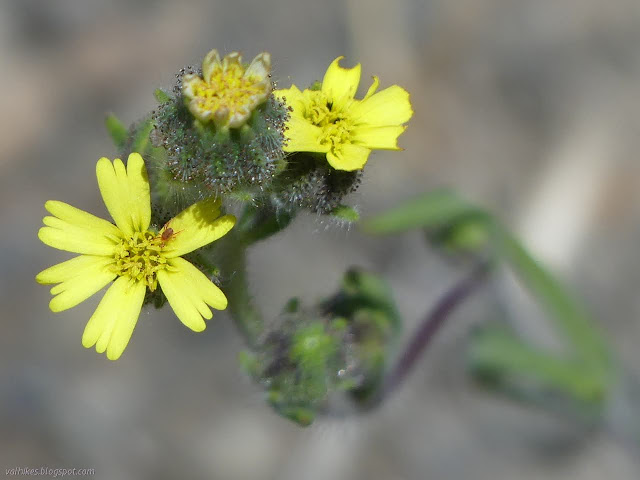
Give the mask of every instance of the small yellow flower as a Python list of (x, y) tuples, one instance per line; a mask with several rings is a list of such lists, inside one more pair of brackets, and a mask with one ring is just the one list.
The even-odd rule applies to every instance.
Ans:
[(94, 294), (114, 280), (86, 325), (82, 339), (83, 346), (89, 348), (95, 345), (97, 353), (105, 352), (111, 361), (119, 358), (129, 341), (140, 313), (147, 288), (153, 292), (159, 284), (178, 318), (188, 327), (195, 331), (202, 331), (206, 327), (203, 318), (210, 319), (212, 315), (209, 306), (219, 310), (226, 309), (227, 298), (204, 274), (181, 256), (208, 244), (226, 234), (234, 225), (235, 217), (228, 215), (220, 217), (220, 202), (212, 199), (201, 201), (187, 208), (171, 220), (157, 233), (149, 229), (151, 216), (149, 183), (143, 159), (138, 153), (129, 156), (126, 168), (121, 160), (99, 159), (96, 169), (98, 183), (104, 202), (116, 225), (60, 201), (47, 201), (44, 206), (53, 216), (43, 217), (44, 226), (38, 232), (39, 239), (50, 247), (81, 254), (75, 258), (53, 266), (39, 273), (35, 279), (42, 284), (57, 284), (51, 290), (50, 309), (55, 313), (75, 306)]
[(241, 55), (237, 52), (233, 52), (225, 56), (221, 61), (218, 52), (214, 49), (209, 52), (203, 60), (202, 69), (203, 78), (194, 74), (188, 74), (183, 77), (182, 84), (182, 92), (189, 110), (199, 120), (204, 123), (212, 121), (219, 127), (237, 128), (243, 125), (249, 118), (253, 110), (259, 105), (265, 101), (271, 92), (271, 82), (269, 77), (271, 66), (270, 54), (266, 52), (257, 55), (248, 67), (243, 66)]
[(372, 149), (400, 150), (397, 144), (397, 138), (406, 128), (403, 124), (409, 120), (413, 114), (407, 90), (395, 85), (376, 93), (379, 83), (378, 77), (374, 76), (373, 83), (362, 100), (354, 99), (360, 80), (361, 70), (360, 63), (352, 68), (343, 68), (338, 64), (343, 57), (338, 57), (331, 64), (325, 74), (320, 90), (300, 90), (293, 84), (289, 89), (274, 90), (274, 95), (283, 100), (292, 108), (291, 116), (287, 124), (286, 136), (289, 143), (283, 149), (288, 152), (311, 152), (326, 153), (327, 162), (336, 170), (352, 171), (362, 169), (366, 163)]

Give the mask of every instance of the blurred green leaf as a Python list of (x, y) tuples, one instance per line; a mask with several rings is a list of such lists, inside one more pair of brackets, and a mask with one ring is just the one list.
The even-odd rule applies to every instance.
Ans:
[(157, 101), (162, 104), (162, 103), (166, 103), (170, 101), (172, 99), (171, 98), (168, 93), (167, 93), (163, 90), (159, 88), (157, 88), (154, 92), (154, 96)]
[(531, 346), (506, 329), (493, 326), (482, 329), (473, 337), (468, 354), (471, 370), (482, 378), (495, 380), (499, 384), (505, 381), (518, 383), (535, 381), (541, 389), (552, 389), (563, 393), (582, 403), (589, 404), (600, 404), (605, 397), (608, 386), (607, 381), (595, 372), (585, 369), (585, 364), (578, 357), (564, 356)]
[(556, 278), (532, 257), (523, 246), (494, 216), (480, 208), (471, 205), (450, 191), (437, 191), (409, 201), (360, 223), (365, 231), (377, 234), (389, 234), (414, 229), (426, 230), (432, 242), (451, 253), (472, 253), (485, 255), (488, 251), (495, 265), (501, 260), (510, 266), (524, 286), (543, 307), (559, 333), (570, 347), (564, 356), (539, 349), (505, 330), (485, 327), (481, 334), (473, 337), (469, 352), (472, 370), (478, 375), (505, 378), (513, 384), (523, 380), (538, 382), (541, 388), (560, 391), (582, 403), (594, 403), (602, 400), (614, 379), (614, 371), (606, 341), (583, 307), (561, 284)]
[(348, 222), (353, 223), (358, 221), (360, 217), (358, 212), (354, 208), (344, 205), (340, 205), (331, 211), (330, 215), (336, 218), (336, 219)]
[(120, 120), (113, 114), (109, 114), (105, 119), (105, 125), (108, 132), (114, 144), (118, 150), (122, 150), (124, 148), (128, 135), (128, 130)]
[(601, 365), (608, 365), (610, 357), (606, 343), (603, 337), (589, 318), (586, 311), (565, 289), (558, 281), (531, 256), (517, 239), (504, 229), (496, 226), (497, 232), (496, 238), (498, 243), (497, 247), (500, 255), (511, 266), (522, 282), (546, 309), (558, 329), (567, 336), (577, 355)]
[(139, 153), (144, 156), (150, 144), (149, 136), (154, 127), (153, 121), (149, 119), (140, 124), (137, 129), (134, 137), (131, 152), (135, 152)]
[(360, 227), (366, 232), (376, 234), (391, 234), (419, 228), (441, 228), (455, 224), (461, 217), (478, 215), (483, 216), (484, 212), (470, 205), (448, 190), (442, 190), (424, 195), (404, 203), (383, 213), (363, 221)]

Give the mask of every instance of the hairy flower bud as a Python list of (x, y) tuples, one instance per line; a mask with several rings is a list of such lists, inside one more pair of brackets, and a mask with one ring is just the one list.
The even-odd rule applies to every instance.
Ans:
[(278, 413), (302, 425), (309, 425), (319, 413), (329, 413), (347, 397), (352, 407), (364, 409), (378, 392), (388, 366), (389, 354), (399, 331), (400, 321), (388, 288), (383, 281), (373, 274), (352, 270), (345, 275), (341, 289), (331, 297), (310, 310), (301, 308), (297, 300), (292, 300), (282, 313), (279, 327), (267, 335), (256, 353), (245, 354), (243, 362), (246, 370), (266, 388), (268, 401)]

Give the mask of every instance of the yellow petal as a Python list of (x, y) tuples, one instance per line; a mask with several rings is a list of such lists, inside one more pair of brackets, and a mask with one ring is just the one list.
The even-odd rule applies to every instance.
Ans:
[(36, 277), (36, 281), (41, 284), (49, 284), (60, 283), (77, 276), (83, 276), (86, 272), (96, 267), (104, 268), (114, 260), (109, 257), (96, 256), (90, 255), (81, 255), (48, 268), (39, 273)]
[(164, 258), (178, 257), (197, 249), (214, 241), (226, 234), (234, 225), (236, 220), (233, 215), (226, 215), (220, 218), (220, 201), (212, 197), (193, 204), (168, 222), (167, 227), (173, 229), (174, 234), (170, 240), (166, 242), (164, 249)]
[(366, 126), (368, 127), (356, 127), (351, 134), (351, 140), (355, 143), (370, 149), (402, 150), (397, 144), (398, 136), (403, 133), (407, 126), (394, 126), (372, 127)]
[(130, 206), (135, 227), (137, 231), (145, 232), (149, 226), (151, 217), (150, 194), (150, 186), (144, 161), (139, 153), (134, 152), (129, 155), (127, 165), (127, 173), (130, 189)]
[(51, 289), (51, 293), (56, 296), (50, 301), (49, 306), (52, 312), (59, 312), (72, 308), (96, 293), (116, 278), (116, 274), (103, 267), (98, 267), (85, 271), (83, 275), (73, 277), (55, 286)]
[(254, 81), (258, 82), (262, 80), (267, 78), (270, 73), (271, 69), (271, 55), (267, 52), (262, 52), (255, 57), (245, 72), (243, 76)]
[(364, 101), (375, 93), (379, 85), (379, 78), (376, 76), (372, 76), (373, 80), (372, 84), (369, 88), (363, 99)]
[[(119, 277), (107, 290), (87, 324), (84, 331), (82, 339), (82, 343), (84, 347), (89, 348), (96, 344), (105, 331), (109, 331), (109, 339), (111, 329), (117, 318), (120, 306), (118, 302), (124, 298), (124, 293), (129, 284), (129, 280), (125, 277)], [(100, 354), (107, 348), (105, 343), (104, 349), (98, 350)]]
[(58, 218), (72, 225), (85, 228), (95, 233), (99, 233), (107, 237), (118, 239), (122, 237), (121, 231), (114, 225), (108, 221), (98, 217), (63, 202), (50, 200), (45, 203), (45, 209)]
[(195, 91), (198, 86), (204, 86), (205, 82), (196, 74), (185, 74), (182, 79), (182, 92), (184, 96), (192, 100), (196, 95)]
[(183, 324), (194, 331), (199, 332), (205, 329), (206, 325), (199, 310), (192, 300), (189, 290), (189, 286), (185, 281), (183, 275), (179, 272), (170, 272), (163, 270), (158, 272), (157, 277), (163, 292), (176, 315)]
[(180, 257), (169, 260), (169, 264), (175, 267), (183, 276), (187, 280), (191, 287), (190, 289), (194, 292), (207, 304), (218, 310), (224, 310), (227, 306), (227, 300), (224, 294), (207, 276), (186, 260)]
[(96, 350), (101, 354), (106, 349), (108, 359), (113, 360), (119, 358), (126, 347), (129, 341), (138, 319), (147, 287), (141, 282), (132, 283), (127, 277), (119, 277), (107, 291), (87, 324), (83, 336), (82, 343), (87, 349), (96, 344)]
[(121, 355), (128, 344), (138, 320), (140, 314), (146, 291), (145, 283), (139, 282), (126, 291), (125, 297), (122, 301), (122, 309), (119, 313), (107, 349), (107, 358), (111, 360), (117, 360)]
[(293, 114), (298, 114), (302, 115), (304, 111), (305, 98), (302, 92), (293, 84), (289, 89), (284, 89), (274, 90), (273, 94), (281, 101), (285, 103), (293, 109)]
[(317, 152), (324, 153), (328, 151), (329, 145), (319, 143), (323, 132), (322, 128), (314, 125), (303, 118), (298, 116), (293, 115), (287, 123), (288, 130), (285, 133), (287, 141), (283, 148), (284, 152)]
[(370, 153), (369, 149), (362, 146), (351, 144), (342, 144), (339, 150), (331, 151), (327, 152), (327, 159), (331, 166), (336, 170), (351, 171), (362, 169), (366, 163)]
[(406, 122), (411, 118), (413, 111), (409, 99), (409, 93), (401, 87), (394, 85), (379, 92), (361, 101), (355, 102), (349, 110), (352, 119), (356, 124), (374, 126), (387, 126), (400, 125)]
[(224, 56), (222, 60), (222, 68), (224, 73), (231, 68), (236, 65), (240, 65), (242, 62), (242, 57), (239, 52), (232, 52)]
[(115, 242), (99, 235), (94, 235), (87, 230), (72, 226), (54, 217), (45, 217), (44, 221), (50, 225), (40, 228), (38, 235), (39, 239), (45, 244), (54, 248), (75, 253), (91, 255), (102, 255), (106, 256), (114, 254)]
[(210, 82), (212, 73), (217, 69), (221, 67), (220, 58), (218, 51), (216, 49), (212, 49), (204, 58), (202, 64), (202, 69), (203, 77), (206, 82)]
[(335, 108), (340, 109), (348, 100), (353, 99), (359, 84), (361, 72), (361, 65), (359, 64), (352, 68), (342, 68), (339, 64), (340, 60), (344, 58), (342, 56), (335, 59), (328, 68), (325, 74), (322, 85), (322, 92), (326, 94), (330, 102), (332, 102)]
[(128, 158), (128, 171), (120, 159), (115, 159), (113, 163), (108, 159), (103, 157), (97, 162), (96, 171), (99, 186), (105, 205), (119, 228), (127, 235), (132, 235), (134, 231), (143, 231), (148, 228), (150, 216), (150, 200), (148, 179), (144, 162), (139, 154), (133, 153)]

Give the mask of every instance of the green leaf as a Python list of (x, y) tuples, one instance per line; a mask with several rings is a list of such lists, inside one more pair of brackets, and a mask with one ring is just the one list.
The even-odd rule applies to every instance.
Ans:
[(610, 364), (610, 356), (606, 342), (589, 317), (586, 311), (565, 289), (558, 281), (531, 256), (517, 239), (503, 228), (496, 224), (496, 237), (498, 251), (501, 257), (508, 262), (522, 282), (546, 309), (551, 319), (559, 330), (564, 333), (577, 354), (582, 357), (593, 361), (605, 368)]
[(105, 125), (108, 132), (114, 144), (118, 150), (122, 150), (124, 148), (128, 135), (127, 129), (121, 121), (113, 114), (108, 114), (105, 119)]
[(473, 339), (468, 354), (470, 366), (474, 372), (482, 378), (492, 378), (522, 385), (525, 381), (537, 383), (540, 388), (559, 391), (582, 403), (589, 404), (599, 404), (604, 400), (608, 386), (607, 379), (588, 368), (581, 359), (562, 356), (529, 345), (504, 328), (492, 326), (483, 328)]
[(361, 225), (364, 231), (375, 234), (386, 234), (397, 233), (409, 230), (421, 228), (433, 229), (449, 226), (457, 222), (460, 218), (468, 216), (482, 216), (484, 212), (470, 205), (448, 190), (442, 190), (424, 195), (404, 203), (383, 213), (363, 221)]
[(157, 88), (154, 92), (154, 96), (157, 101), (162, 104), (162, 103), (166, 103), (170, 101), (172, 99), (171, 98), (168, 93), (167, 93), (163, 90), (159, 88)]
[(330, 212), (330, 215), (334, 217), (339, 220), (344, 221), (351, 223), (358, 222), (360, 217), (358, 212), (353, 208), (349, 206), (343, 205), (339, 205)]
[(139, 153), (144, 156), (150, 144), (149, 136), (154, 127), (153, 121), (149, 119), (140, 124), (137, 129), (134, 138), (131, 151)]

